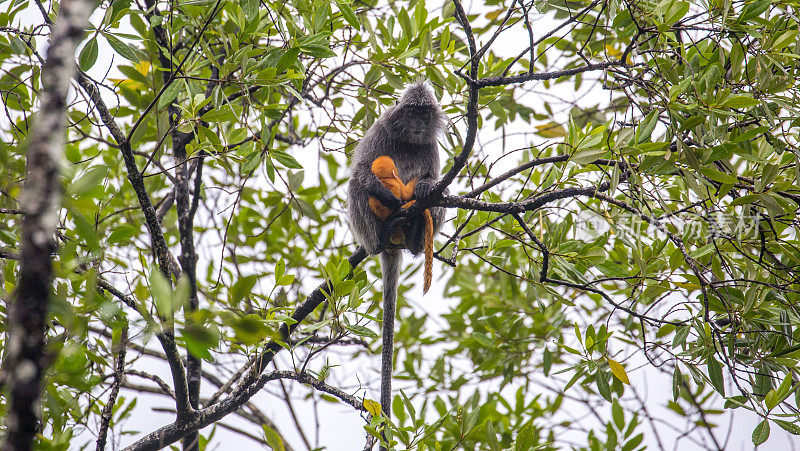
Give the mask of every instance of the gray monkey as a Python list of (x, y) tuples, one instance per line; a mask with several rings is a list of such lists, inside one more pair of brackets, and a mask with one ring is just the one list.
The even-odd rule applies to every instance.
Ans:
[[(440, 165), (438, 154), (438, 139), (444, 132), (448, 122), (430, 88), (423, 80), (408, 86), (398, 103), (384, 112), (368, 131), (356, 147), (352, 159), (348, 195), (348, 215), (351, 228), (358, 243), (364, 247), (370, 256), (378, 253), (381, 240), (384, 236), (383, 223), (369, 208), (368, 197), (375, 197), (385, 206), (396, 211), (403, 204), (391, 191), (382, 184), (371, 170), (372, 163), (376, 158), (385, 155), (393, 159), (400, 177), (405, 184), (416, 178), (415, 198), (427, 196), (439, 177)], [(401, 250), (397, 249), (385, 249), (380, 254), (383, 288), (383, 346), (381, 376), (381, 406), (386, 416), (390, 417), (393, 332), (398, 281), (402, 260)], [(406, 245), (413, 255), (419, 254), (424, 247), (424, 218), (420, 215), (410, 219), (403, 229), (406, 239)], [(438, 232), (443, 222), (444, 211), (443, 207), (431, 207), (430, 212), (433, 220), (434, 238)]]

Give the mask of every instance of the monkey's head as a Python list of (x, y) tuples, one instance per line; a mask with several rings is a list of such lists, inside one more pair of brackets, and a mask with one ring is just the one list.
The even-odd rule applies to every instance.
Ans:
[(389, 157), (384, 155), (379, 157), (374, 160), (371, 166), (371, 171), (376, 175), (379, 180), (388, 179), (400, 179), (393, 160)]
[(435, 142), (443, 131), (447, 122), (445, 117), (431, 89), (425, 81), (419, 81), (408, 86), (397, 104), (389, 113), (386, 124), (395, 131), (397, 139), (412, 144), (421, 144)]

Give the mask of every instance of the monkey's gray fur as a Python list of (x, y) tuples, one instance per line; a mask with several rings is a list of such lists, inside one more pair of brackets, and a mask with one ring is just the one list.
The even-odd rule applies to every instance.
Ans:
[[(409, 85), (398, 103), (383, 113), (355, 148), (352, 160), (348, 196), (348, 213), (350, 226), (358, 243), (364, 246), (370, 256), (378, 253), (383, 223), (369, 210), (368, 197), (374, 197), (389, 208), (398, 209), (402, 202), (382, 184), (371, 170), (372, 162), (383, 154), (392, 158), (404, 183), (416, 178), (415, 198), (425, 197), (439, 178), (440, 166), (438, 154), (438, 138), (445, 132), (447, 120), (429, 86), (423, 81)], [(381, 404), (385, 415), (390, 416), (392, 358), (393, 352), (393, 326), (398, 280), (402, 261), (400, 250), (392, 249), (380, 252), (383, 283), (383, 344), (381, 388)], [(416, 256), (424, 249), (424, 218), (420, 215), (409, 220), (409, 224), (403, 228), (408, 249)], [(434, 238), (443, 223), (444, 209), (440, 207), (431, 207), (430, 212), (433, 220)]]

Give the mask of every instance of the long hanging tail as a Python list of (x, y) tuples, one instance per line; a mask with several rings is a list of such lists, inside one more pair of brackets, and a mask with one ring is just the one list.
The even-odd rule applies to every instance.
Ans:
[(386, 250), (380, 254), (382, 276), (383, 280), (383, 324), (382, 328), (383, 346), (381, 372), (381, 386), (380, 401), (383, 413), (390, 419), (391, 405), (391, 384), (393, 365), (394, 324), (398, 282), (402, 257), (399, 250), (390, 251)]
[(427, 293), (431, 285), (432, 277), (433, 244), (433, 222), (430, 210), (426, 209), (424, 212), (425, 227), (424, 232), (424, 253), (425, 257), (424, 272), (424, 280), (423, 293)]

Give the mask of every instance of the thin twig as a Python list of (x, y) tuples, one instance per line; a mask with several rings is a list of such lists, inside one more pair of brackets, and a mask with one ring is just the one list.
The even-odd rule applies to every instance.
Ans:
[(101, 420), (96, 449), (98, 451), (103, 451), (105, 448), (107, 436), (111, 421), (114, 406), (124, 377), (125, 357), (128, 338), (128, 324), (126, 323), (122, 329), (120, 340), (118, 347), (116, 362), (116, 368), (113, 374), (114, 378), (108, 400), (101, 413)]

